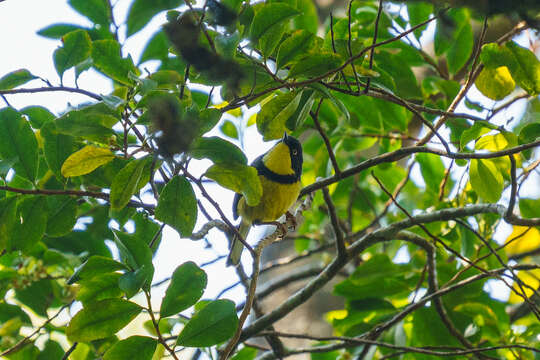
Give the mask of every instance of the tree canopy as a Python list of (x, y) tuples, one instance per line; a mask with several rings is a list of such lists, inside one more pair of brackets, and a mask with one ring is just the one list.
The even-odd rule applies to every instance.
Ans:
[[(323, 18), (312, 0), (271, 1), (209, 0), (202, 2), (133, 0), (124, 21), (117, 19), (110, 0), (68, 0), (70, 6), (93, 24), (87, 27), (74, 23), (53, 23), (37, 33), (59, 43), (53, 54), (35, 54), (54, 65), (59, 78), (46, 80), (24, 68), (0, 73), (0, 234), (0, 357), (16, 360), (57, 359), (153, 359), (209, 356), (223, 360), (277, 359), (307, 353), (314, 359), (436, 359), (540, 359), (540, 196), (539, 190), (540, 140), (540, 62), (538, 58), (538, 7), (534, 1), (517, 1), (513, 8), (496, 1), (473, 5), (457, 1), (349, 1), (338, 15)], [(219, 261), (224, 267), (227, 254), (218, 254), (211, 263), (194, 258), (182, 264), (164, 281), (155, 280), (155, 257), (165, 225), (177, 230), (182, 242), (205, 241), (209, 252), (216, 243), (225, 243), (236, 231), (226, 205), (215, 199), (209, 186), (242, 194), (251, 205), (259, 203), (262, 185), (241, 148), (251, 126), (267, 141), (281, 138), (285, 131), (302, 141), (304, 151), (303, 186), (294, 216), (245, 251), (253, 268), (238, 267), (238, 283), (246, 289), (246, 301), (235, 303), (224, 294), (215, 299), (203, 297), (209, 281), (204, 267)], [(324, 309), (312, 316), (331, 324), (334, 334), (280, 332), (275, 322), (290, 315), (331, 282), (331, 292), (343, 302), (342, 309)], [(53, 91), (87, 96), (88, 101), (57, 114), (39, 104), (16, 109), (9, 104), (13, 96), (34, 96)], [(149, 38), (137, 62), (126, 52), (125, 42), (166, 10), (168, 20)], [(111, 81), (114, 91), (104, 94), (77, 85), (77, 77), (92, 68)], [(261, 263), (263, 249), (278, 240), (294, 244), (295, 254), (269, 263)], [(262, 309), (259, 303), (285, 285), (309, 278), (284, 302)], [(290, 271), (263, 289), (257, 286), (259, 275), (290, 266)], [(146, 321), (125, 337), (118, 332), (141, 316)], [(512, 25), (492, 39), (491, 32), (502, 17)], [(301, 348), (282, 345), (291, 337), (309, 341)], [(310, 271), (294, 268), (296, 263), (310, 259)], [(156, 298), (157, 286), (166, 286), (164, 297)], [(76, 74), (74, 84), (63, 80), (66, 73)]]

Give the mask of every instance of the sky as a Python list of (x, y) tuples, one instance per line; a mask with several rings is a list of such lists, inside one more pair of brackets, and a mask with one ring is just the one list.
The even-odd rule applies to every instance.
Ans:
[[(54, 85), (59, 85), (60, 81), (53, 64), (52, 55), (55, 49), (61, 45), (61, 41), (48, 39), (37, 35), (37, 31), (53, 23), (73, 23), (86, 26), (91, 25), (88, 20), (77, 13), (64, 0), (8, 0), (0, 3), (0, 48), (3, 52), (0, 56), (0, 77), (14, 70), (25, 68), (35, 75), (49, 80)], [(213, 238), (222, 240), (215, 241), (217, 253), (204, 249), (203, 240), (197, 242), (185, 239), (180, 239), (175, 230), (165, 227), (163, 241), (154, 260), (156, 271), (154, 277), (155, 282), (169, 277), (177, 266), (186, 261), (191, 260), (199, 264), (212, 260), (218, 255), (226, 254), (228, 245), (224, 236), (215, 230), (210, 233)], [(6, 98), (12, 106), (19, 109), (29, 105), (43, 105), (59, 116), (69, 105), (75, 105), (93, 100), (83, 95), (61, 92), (11, 95)], [(238, 280), (233, 268), (225, 268), (222, 262), (205, 268), (209, 277), (208, 287), (204, 297), (214, 298), (223, 287), (234, 283)], [(165, 20), (165, 14), (160, 14), (144, 29), (127, 40), (124, 49), (137, 63), (146, 42)], [(78, 81), (80, 88), (87, 89), (99, 94), (108, 94), (112, 89), (111, 82), (93, 70), (82, 73)], [(232, 192), (223, 190), (215, 185), (206, 185), (207, 189), (217, 200), (220, 204), (232, 204)], [(248, 156), (250, 161), (261, 152), (265, 151), (271, 144), (262, 144), (254, 139), (258, 137), (251, 128), (249, 138), (255, 140), (247, 142), (246, 147), (254, 146), (253, 156)], [(120, 0), (115, 5), (115, 17), (118, 23), (123, 23), (130, 1)], [(238, 287), (224, 295), (234, 300), (240, 300), (244, 297), (242, 288)], [(67, 71), (64, 77), (64, 86), (74, 86), (74, 69)], [(33, 80), (23, 86), (28, 88), (46, 86), (41, 80)], [(200, 171), (208, 166), (209, 162), (200, 162), (194, 166)], [(222, 205), (224, 211), (232, 220), (232, 212), (230, 206)], [(156, 298), (165, 291), (166, 286), (155, 289)], [(196, 229), (205, 222), (200, 217)], [(144, 65), (151, 68), (156, 65), (148, 62)], [(0, 106), (4, 108), (5, 104), (0, 98)]]

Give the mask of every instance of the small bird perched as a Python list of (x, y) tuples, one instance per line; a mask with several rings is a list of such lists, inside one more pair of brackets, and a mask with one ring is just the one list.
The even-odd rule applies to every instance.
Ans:
[[(256, 159), (251, 165), (257, 169), (263, 192), (259, 203), (254, 206), (248, 206), (241, 194), (236, 193), (233, 203), (233, 215), (235, 220), (241, 215), (241, 221), (238, 231), (245, 240), (252, 224), (261, 224), (275, 221), (285, 213), (294, 204), (298, 197), (302, 186), (300, 181), (302, 170), (303, 157), (301, 144), (297, 139), (285, 133), (283, 138), (267, 152)], [(235, 237), (232, 243), (227, 265), (238, 265), (244, 245)]]

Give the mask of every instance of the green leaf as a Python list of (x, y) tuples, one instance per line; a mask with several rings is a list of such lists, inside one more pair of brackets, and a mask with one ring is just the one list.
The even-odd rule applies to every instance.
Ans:
[[(433, 307), (433, 306), (429, 307), (424, 307), (415, 311), (412, 320), (412, 335), (413, 333), (412, 340), (414, 345), (417, 346), (421, 344), (423, 346), (456, 346), (460, 343), (451, 335)], [(430, 357), (420, 358), (423, 359), (427, 359)]]
[(179, 313), (193, 305), (200, 299), (207, 285), (207, 274), (193, 262), (187, 262), (177, 267), (172, 276), (171, 280), (161, 304), (160, 313), (160, 317), (163, 318)]
[[(330, 100), (342, 113), (346, 118), (349, 123), (351, 120), (350, 113), (348, 107), (344, 105), (345, 104), (324, 86), (320, 84), (316, 83), (315, 83), (308, 85), (312, 88), (316, 90), (326, 98)], [(397, 119), (393, 119), (394, 121)]]
[(97, 276), (101, 274), (113, 272), (119, 270), (125, 270), (127, 269), (125, 265), (119, 262), (107, 257), (96, 255), (90, 257), (87, 261), (75, 269), (75, 272), (67, 282), (68, 284), (72, 284), (82, 279), (90, 279)]
[(463, 131), (460, 138), (460, 148), (461, 150), (465, 148), (469, 142), (478, 139), (478, 138), (491, 130), (490, 128), (485, 126), (482, 122), (475, 122), (471, 127)]
[[(519, 46), (514, 41), (509, 41), (503, 47), (494, 43), (486, 44), (482, 47), (480, 58), (487, 68), (495, 69), (506, 66), (510, 72), (511, 77), (517, 84), (531, 95), (536, 95), (540, 93), (540, 62), (532, 51)], [(506, 74), (505, 78), (508, 83), (507, 76)]]
[(229, 137), (234, 139), (238, 139), (238, 131), (235, 125), (229, 120), (225, 120), (220, 127), (221, 132), (225, 135)]
[(132, 297), (137, 294), (142, 287), (149, 288), (150, 283), (154, 272), (154, 268), (144, 265), (134, 271), (127, 272), (121, 276), (118, 282), (119, 288), (124, 291), (128, 299)]
[(26, 325), (31, 325), (32, 321), (26, 312), (19, 306), (14, 305), (6, 303), (0, 303), (0, 323), (4, 323), (11, 319), (18, 318)]
[(440, 185), (445, 175), (445, 168), (443, 163), (440, 157), (433, 154), (417, 154), (416, 158), (420, 165), (421, 172), (428, 189), (432, 191), (436, 194), (438, 194)]
[(69, 234), (77, 221), (77, 198), (69, 196), (47, 196), (47, 202), (49, 218), (47, 221), (47, 228), (45, 231), (49, 237), (60, 237)]
[(257, 171), (254, 167), (236, 163), (234, 164), (216, 164), (212, 166), (206, 171), (205, 176), (216, 181), (220, 185), (244, 196), (248, 205), (250, 206), (254, 206), (258, 204), (262, 195), (262, 186), (259, 179)]
[(88, 145), (80, 150), (70, 155), (62, 164), (61, 171), (62, 176), (67, 177), (72, 177), (87, 174), (99, 167), (113, 160), (115, 156), (109, 149), (97, 147), (92, 145)]
[(108, 26), (110, 22), (109, 15), (111, 11), (108, 0), (69, 0), (68, 2), (72, 8), (89, 19), (94, 23)]
[(311, 90), (302, 91), (300, 100), (297, 108), (295, 112), (286, 122), (286, 127), (289, 129), (294, 130), (301, 126), (304, 122), (313, 106), (315, 99), (315, 91)]
[(169, 225), (179, 232), (181, 236), (187, 237), (191, 236), (197, 217), (197, 204), (195, 194), (191, 185), (185, 177), (175, 176), (166, 184), (161, 193), (159, 199), (155, 212), (156, 219), (160, 220)]
[(41, 128), (40, 135), (43, 141), (43, 150), (47, 164), (51, 170), (59, 180), (63, 179), (61, 171), (62, 166), (68, 157), (72, 154), (75, 147), (75, 140), (72, 136), (58, 133), (55, 122), (53, 121), (49, 121)]
[(469, 175), (471, 186), (479, 196), (489, 202), (494, 203), (498, 201), (502, 193), (503, 187), (503, 179), (502, 175), (493, 162), (494, 161), (479, 159), (472, 159), (470, 163)]
[(257, 11), (253, 19), (250, 34), (251, 41), (257, 41), (276, 26), (293, 17), (300, 14), (299, 11), (284, 3), (264, 3)]
[(108, 337), (114, 334), (133, 320), (142, 310), (140, 306), (134, 303), (120, 299), (108, 299), (91, 303), (86, 306), (72, 318), (66, 330), (66, 334), (69, 340), (73, 342), (87, 342)]
[(52, 113), (46, 108), (41, 106), (28, 106), (18, 111), (22, 114), (28, 116), (29, 121), (31, 125), (34, 129), (40, 129), (46, 123), (54, 119), (56, 116)]
[(474, 45), (474, 41), (472, 28), (471, 24), (467, 22), (468, 23), (464, 24), (456, 35), (456, 39), (452, 45), (449, 49), (447, 54), (448, 68), (450, 73), (454, 74), (457, 72), (465, 65), (472, 53)]
[(334, 293), (345, 297), (350, 300), (356, 300), (370, 298), (379, 298), (406, 293), (414, 287), (414, 282), (411, 283), (411, 279), (409, 274), (407, 274), (407, 266), (392, 263), (388, 256), (384, 254), (378, 254), (359, 265), (351, 276), (345, 280), (337, 284), (334, 289)]
[(293, 24), (296, 29), (304, 29), (309, 31), (314, 34), (316, 34), (318, 30), (319, 26), (319, 19), (316, 6), (314, 2), (310, 0), (296, 0), (296, 8), (300, 11), (299, 15), (293, 18)]
[(36, 360), (41, 360), (60, 359), (64, 356), (65, 352), (59, 343), (55, 341), (51, 340), (47, 340), (43, 349), (39, 354)]
[(0, 153), (4, 159), (11, 159), (18, 158), (21, 170), (18, 175), (22, 176), (31, 181), (35, 179), (37, 170), (38, 160), (38, 146), (36, 138), (30, 126), (18, 112), (10, 107), (8, 107), (0, 110)]
[(513, 55), (515, 59), (513, 66), (509, 67), (512, 76), (519, 86), (523, 88), (528, 94), (535, 96), (540, 94), (540, 62), (533, 52), (518, 45), (512, 41), (508, 41), (505, 46)]
[(466, 8), (453, 8), (445, 13), (446, 19), (437, 19), (436, 25), (434, 45), (435, 49), (435, 54), (439, 56), (447, 52), (455, 42), (463, 26), (470, 23), (470, 19)]
[[(412, 2), (407, 4), (407, 9), (409, 17), (409, 22), (412, 28), (413, 27), (429, 19), (429, 17), (433, 12), (433, 5), (429, 3), (421, 2)], [(426, 30), (427, 26), (421, 28), (414, 31), (415, 36), (419, 39), (423, 32)]]
[(38, 315), (47, 317), (47, 310), (55, 298), (53, 291), (52, 281), (48, 279), (42, 279), (31, 283), (28, 287), (16, 289), (15, 294), (15, 298), (27, 306)]
[(72, 24), (62, 23), (56, 23), (37, 31), (37, 34), (44, 37), (52, 39), (61, 39), (65, 35), (70, 32), (81, 29), (81, 26)]
[(177, 345), (189, 347), (208, 347), (224, 341), (230, 338), (235, 332), (238, 326), (238, 318), (236, 314), (235, 305), (233, 301), (222, 299), (213, 301), (209, 303), (192, 317), (178, 336), (177, 341)]
[(29, 70), (24, 69), (20, 69), (9, 73), (0, 78), (0, 90), (7, 90), (15, 88), (37, 78), (28, 71)]
[(218, 137), (204, 137), (197, 140), (194, 144), (191, 151), (191, 156), (197, 159), (201, 159), (206, 158), (215, 163), (232, 163), (247, 164), (247, 159), (243, 152), (235, 145), (230, 142)]
[(132, 3), (128, 12), (127, 21), (127, 36), (129, 37), (140, 30), (158, 13), (162, 11), (172, 9), (182, 5), (183, 0), (155, 0), (151, 1), (143, 0), (136, 0)]
[(520, 130), (518, 138), (520, 144), (525, 144), (533, 142), (539, 138), (540, 138), (540, 122), (535, 122), (537, 123), (531, 123), (526, 125)]
[(287, 121), (297, 110), (301, 97), (301, 92), (293, 91), (286, 93), (281, 93), (262, 106), (261, 110), (257, 116), (257, 130), (262, 134), (265, 141), (281, 138), (287, 129), (286, 125)]
[(401, 57), (400, 54), (395, 54), (385, 51), (381, 51), (375, 58), (377, 66), (378, 66), (377, 71), (385, 71), (390, 75), (395, 84), (397, 94), (408, 99), (416, 98), (421, 99), (422, 95), (416, 76), (408, 66), (404, 66), (406, 60)]
[(214, 40), (215, 46), (218, 53), (223, 56), (227, 58), (233, 58), (236, 54), (238, 46), (241, 40), (240, 34), (236, 31), (231, 34), (226, 33), (224, 34), (217, 34)]
[(98, 40), (93, 42), (92, 47), (92, 53), (93, 65), (99, 70), (112, 79), (126, 85), (130, 85), (134, 82), (129, 76), (130, 72), (136, 75), (140, 74), (138, 70), (134, 65), (131, 57), (126, 58), (122, 58), (121, 53), (121, 46), (116, 40)]
[(143, 179), (143, 172), (145, 168), (152, 161), (152, 157), (146, 157), (134, 160), (128, 163), (114, 178), (111, 185), (110, 199), (111, 209), (114, 210), (120, 210), (126, 206), (133, 195), (145, 185), (142, 181)]
[(303, 30), (299, 30), (294, 32), (291, 36), (282, 42), (279, 48), (277, 56), (276, 63), (277, 68), (281, 68), (298, 59), (303, 56), (311, 50), (315, 41), (315, 35), (309, 31)]
[(250, 347), (245, 347), (240, 350), (234, 354), (235, 355), (231, 357), (231, 360), (254, 360), (257, 354), (258, 350), (254, 348)]
[(134, 360), (151, 360), (155, 351), (158, 342), (153, 338), (141, 336), (131, 336), (114, 344), (103, 356), (103, 360), (123, 360), (127, 359)]
[(152, 252), (147, 243), (134, 235), (119, 231), (113, 231), (114, 239), (120, 253), (123, 262), (128, 265), (131, 269), (135, 270), (145, 266), (149, 269), (153, 269), (152, 260)]
[(48, 219), (47, 204), (46, 198), (42, 196), (29, 196), (19, 202), (17, 212), (17, 219), (11, 239), (11, 250), (18, 250), (27, 251), (33, 247), (44, 235)]
[(98, 275), (91, 278), (79, 281), (80, 287), (75, 299), (82, 302), (84, 306), (89, 303), (112, 298), (119, 298), (123, 294), (118, 285), (118, 281), (122, 274), (113, 272), (114, 273), (107, 273)]
[(156, 60), (163, 60), (168, 58), (169, 43), (167, 38), (164, 32), (160, 30), (153, 35), (147, 43), (143, 50), (140, 58), (139, 63), (140, 64), (146, 61), (155, 59)]
[(298, 61), (292, 65), (287, 77), (292, 78), (304, 77), (311, 78), (317, 77), (336, 69), (344, 62), (338, 54), (327, 52), (316, 53)]
[(57, 72), (61, 78), (66, 70), (82, 62), (90, 56), (92, 44), (90, 37), (85, 30), (76, 30), (67, 34), (62, 38), (63, 46), (55, 50), (53, 55), (54, 63)]
[(485, 66), (489, 68), (496, 68), (501, 66), (505, 66), (512, 67), (515, 60), (513, 56), (509, 50), (505, 46), (501, 46), (496, 43), (489, 43), (482, 46), (480, 55), (480, 59)]
[(259, 45), (258, 47), (262, 54), (265, 59), (272, 55), (277, 46), (280, 42), (285, 32), (287, 24), (285, 23), (280, 23), (271, 27), (258, 41)]
[(75, 136), (108, 145), (111, 141), (111, 137), (115, 138), (112, 126), (119, 121), (117, 115), (112, 113), (112, 110), (105, 112), (105, 109), (98, 107), (100, 105), (109, 109), (104, 103), (100, 103), (89, 106), (76, 110), (69, 111), (55, 120), (57, 133)]
[(8, 197), (10, 198), (1, 199), (0, 202), (0, 249), (6, 249), (9, 245), (11, 240), (13, 227), (14, 227), (16, 223), (17, 203), (17, 197)]
[(540, 218), (540, 199), (535, 199), (521, 198), (523, 199), (519, 199), (519, 207), (521, 215), (526, 218)]

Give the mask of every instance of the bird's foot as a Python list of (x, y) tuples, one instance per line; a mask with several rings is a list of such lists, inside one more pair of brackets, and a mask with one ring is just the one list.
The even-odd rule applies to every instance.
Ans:
[(296, 218), (291, 212), (287, 211), (285, 214), (286, 218), (286, 224), (289, 225), (290, 223), (289, 229), (293, 232), (296, 228), (298, 224), (296, 220)]
[(276, 226), (279, 231), (281, 232), (280, 237), (284, 237), (287, 233), (288, 231), (286, 225), (287, 224), (283, 224), (278, 221), (271, 221), (267, 222), (258, 222), (255, 224), (260, 225), (272, 225)]

